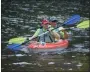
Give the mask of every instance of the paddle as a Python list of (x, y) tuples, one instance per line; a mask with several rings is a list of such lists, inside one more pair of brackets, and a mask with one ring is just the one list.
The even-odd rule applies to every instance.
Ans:
[(86, 20), (82, 22), (75, 27), (79, 28), (84, 29), (86, 28), (90, 28), (89, 27), (90, 20)]
[[(80, 20), (80, 16), (79, 15), (74, 15), (70, 17), (67, 21), (65, 21), (62, 26), (66, 25), (69, 26), (69, 25), (75, 25), (75, 23), (77, 23)], [(30, 41), (30, 40), (27, 40), (27, 41), (21, 44), (15, 45), (15, 46), (13, 46), (12, 45), (7, 47), (7, 48), (12, 49), (13, 47), (15, 48), (15, 47), (18, 47), (19, 48), (22, 45)], [(48, 33), (50, 31), (48, 31), (37, 36), (41, 36)], [(58, 28), (57, 28), (58, 29)], [(32, 39), (31, 39), (32, 40)]]
[(66, 19), (68, 20), (64, 22), (62, 26), (66, 26), (65, 25), (69, 26), (73, 26), (78, 22), (80, 21), (80, 15), (74, 15), (72, 16), (68, 19)]
[(9, 44), (13, 44), (11, 43), (16, 44), (21, 44), (28, 38), (26, 37), (16, 37), (18, 38), (13, 38), (8, 41)]
[[(79, 24), (73, 27), (68, 28), (74, 30), (79, 29), (77, 30), (82, 29), (86, 29), (90, 27), (89, 25), (90, 21), (90, 20), (86, 20), (79, 23)], [(67, 28), (66, 27), (66, 29), (67, 29)]]

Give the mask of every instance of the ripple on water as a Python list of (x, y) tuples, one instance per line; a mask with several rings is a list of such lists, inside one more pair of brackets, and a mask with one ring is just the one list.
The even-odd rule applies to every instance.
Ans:
[(55, 62), (48, 62), (48, 66), (49, 65), (55, 64)]
[(72, 52), (89, 52), (89, 49), (77, 48), (73, 49), (72, 48)]
[(79, 48), (85, 47), (84, 46), (84, 44), (76, 44), (75, 46), (75, 44), (72, 46)]
[(68, 65), (72, 63), (63, 63)]
[(76, 66), (79, 67), (83, 65), (83, 64), (79, 62)]
[[(13, 56), (20, 57), (27, 56), (26, 54), (14, 54), (10, 55), (2, 55), (3, 58), (8, 56), (9, 57), (15, 57)], [(29, 54), (28, 57), (29, 56), (33, 56)]]
[(74, 70), (71, 68), (69, 69), (67, 70)]
[(23, 62), (19, 62), (15, 63), (11, 63), (14, 65), (31, 65), (33, 63)]

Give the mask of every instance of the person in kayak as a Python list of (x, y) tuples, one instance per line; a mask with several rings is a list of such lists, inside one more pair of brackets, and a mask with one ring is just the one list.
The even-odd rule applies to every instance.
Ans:
[[(58, 34), (60, 35), (60, 39), (68, 39), (68, 34), (66, 30), (62, 27), (60, 27)], [(49, 20), (49, 25), (54, 28), (55, 28), (59, 27), (57, 25), (57, 18), (55, 17), (51, 17), (47, 20)]]
[[(50, 42), (54, 42), (59, 40), (60, 39), (60, 35), (54, 30), (51, 30), (55, 28), (48, 28), (49, 22), (47, 19), (43, 19), (41, 25), (42, 27), (38, 29), (37, 30), (32, 37), (29, 38), (29, 40), (33, 39), (37, 37), (38, 37), (38, 40), (36, 41), (41, 42), (48, 42), (46, 43)], [(39, 35), (48, 31), (49, 31), (47, 34), (44, 34), (40, 36)]]

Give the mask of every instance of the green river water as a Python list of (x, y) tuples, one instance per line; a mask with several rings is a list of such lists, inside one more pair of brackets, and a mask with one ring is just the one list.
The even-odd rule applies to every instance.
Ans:
[(58, 24), (62, 23), (74, 14), (79, 14), (81, 17), (81, 21), (88, 19), (89, 19), (89, 9), (90, 9), (89, 5), (89, 0), (2, 0), (1, 3), (1, 41), (1, 71), (4, 72), (15, 72), (13, 71), (20, 72), (48, 72), (46, 71), (51, 72), (90, 72), (89, 61), (90, 61), (89, 58), (90, 53), (89, 52), (90, 45), (89, 44), (89, 29), (80, 29), (68, 30), (69, 34), (71, 31), (69, 42), (69, 47), (66, 49), (61, 51), (53, 52), (47, 53), (49, 52), (39, 53), (32, 53), (28, 54), (23, 52), (16, 53), (6, 50), (5, 49), (7, 45), (9, 39), (20, 36), (25, 36), (27, 35), (32, 36), (36, 30), (39, 26), (42, 18), (46, 18), (52, 16), (53, 16), (57, 17), (58, 21)]

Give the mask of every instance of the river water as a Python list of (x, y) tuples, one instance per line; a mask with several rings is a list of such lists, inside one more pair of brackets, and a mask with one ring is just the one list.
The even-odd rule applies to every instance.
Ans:
[(88, 19), (89, 19), (89, 0), (52, 0), (31, 0), (2, 0), (1, 5), (2, 8), (1, 9), (2, 13), (1, 14), (1, 51), (2, 51), (1, 56), (1, 68), (2, 72), (11, 72), (18, 71), (16, 72), (22, 71), (27, 72), (44, 72), (48, 71), (53, 72), (57, 71), (60, 72), (64, 71), (64, 72), (68, 71), (68, 72), (72, 71), (72, 72), (76, 71), (77, 72), (81, 71), (85, 72), (89, 72), (89, 54), (90, 56), (89, 49), (89, 29), (80, 29), (66, 30), (70, 33), (71, 32), (69, 40), (69, 46), (67, 49), (60, 51), (50, 53), (46, 52), (42, 53), (35, 53), (29, 54), (22, 52), (16, 53), (6, 50), (5, 50), (9, 39), (20, 36), (25, 36), (27, 35), (32, 36), (36, 30), (39, 26), (42, 18), (47, 18), (51, 16), (53, 16), (57, 17), (58, 21), (58, 24), (62, 23), (66, 20), (72, 15), (75, 14), (79, 14), (81, 17), (81, 21)]

